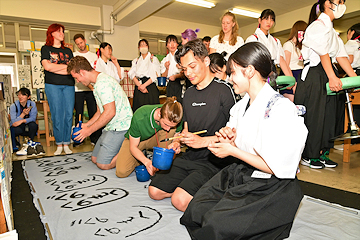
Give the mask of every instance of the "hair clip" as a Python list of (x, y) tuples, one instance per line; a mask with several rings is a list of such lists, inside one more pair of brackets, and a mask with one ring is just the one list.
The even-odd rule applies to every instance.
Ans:
[(319, 15), (320, 11), (320, 4), (318, 3), (316, 7), (316, 15)]

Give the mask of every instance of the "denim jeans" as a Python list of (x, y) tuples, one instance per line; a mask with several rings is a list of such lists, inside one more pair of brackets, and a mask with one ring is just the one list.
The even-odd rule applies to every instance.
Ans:
[(71, 132), (72, 126), (74, 105), (75, 99), (75, 90), (74, 86), (63, 85), (45, 84), (45, 91), (48, 101), (50, 109), (52, 122), (53, 122), (53, 131), (55, 139), (57, 145), (66, 145), (70, 144)]

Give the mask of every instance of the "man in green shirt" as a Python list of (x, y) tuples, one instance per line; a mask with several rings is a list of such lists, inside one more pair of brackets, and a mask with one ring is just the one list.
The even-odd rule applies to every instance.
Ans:
[(125, 139), (120, 150), (116, 164), (116, 175), (123, 178), (129, 176), (137, 166), (141, 163), (145, 165), (150, 175), (154, 175), (157, 170), (156, 168), (152, 166), (152, 161), (143, 154), (142, 150), (157, 146), (165, 148), (171, 148), (179, 154), (179, 146), (172, 144), (168, 144), (168, 142), (159, 142), (162, 140), (174, 136), (175, 132), (175, 127), (177, 126), (176, 132), (180, 132), (182, 129), (181, 122), (183, 111), (181, 104), (174, 99), (176, 98), (169, 98), (163, 105), (159, 104), (155, 105), (145, 105), (141, 107), (134, 113), (129, 130), (125, 135)]

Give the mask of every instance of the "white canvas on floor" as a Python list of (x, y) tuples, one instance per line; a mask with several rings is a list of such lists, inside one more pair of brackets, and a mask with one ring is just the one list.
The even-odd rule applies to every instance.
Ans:
[(128, 239), (190, 239), (185, 227), (179, 224), (179, 219), (183, 214), (171, 205), (170, 199), (156, 201), (149, 198), (147, 194), (149, 182), (137, 182), (134, 172), (127, 178), (117, 178), (114, 170), (100, 170), (90, 161), (91, 153), (81, 153), (67, 156), (61, 156), (23, 161), (25, 175), (31, 187), (34, 198), (34, 203), (39, 211), (42, 222), (47, 226), (53, 239)]
[[(23, 161), (24, 174), (30, 185), (34, 199), (34, 203), (40, 213), (40, 217), (47, 231), (48, 238), (57, 240), (68, 239), (135, 239), (160, 240), (164, 239), (185, 240), (190, 239), (185, 227), (179, 224), (179, 219), (183, 214), (171, 205), (170, 199), (159, 201), (151, 200), (147, 194), (149, 182), (137, 182), (134, 172), (127, 178), (118, 178), (115, 174), (115, 169), (109, 170), (99, 170), (91, 161), (91, 153), (78, 153), (73, 155), (52, 157)], [(360, 233), (360, 211), (325, 202), (320, 200), (305, 196), (296, 215), (289, 239), (299, 240), (308, 239), (359, 239)]]

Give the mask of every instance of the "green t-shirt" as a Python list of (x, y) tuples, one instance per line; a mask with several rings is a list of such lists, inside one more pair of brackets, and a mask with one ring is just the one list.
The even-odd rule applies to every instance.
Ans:
[(106, 125), (104, 129), (106, 131), (114, 130), (119, 131), (124, 131), (129, 129), (131, 121), (132, 116), (132, 112), (130, 104), (126, 95), (124, 91), (118, 82), (113, 78), (109, 76), (104, 73), (100, 73), (97, 78), (94, 87), (93, 93), (97, 104), (102, 114), (104, 110), (103, 106), (107, 104), (115, 101), (116, 111), (115, 115)]
[[(155, 110), (162, 107), (161, 103), (156, 105), (145, 105), (137, 109), (132, 118), (130, 127), (126, 134), (125, 133), (125, 137), (129, 139), (129, 135), (133, 137), (134, 138), (139, 138), (140, 136), (140, 141), (143, 141), (148, 139), (154, 135), (155, 133), (155, 128), (157, 132), (163, 129), (155, 122), (154, 115)], [(177, 126), (176, 132), (180, 132), (182, 129), (182, 122), (180, 122)]]

